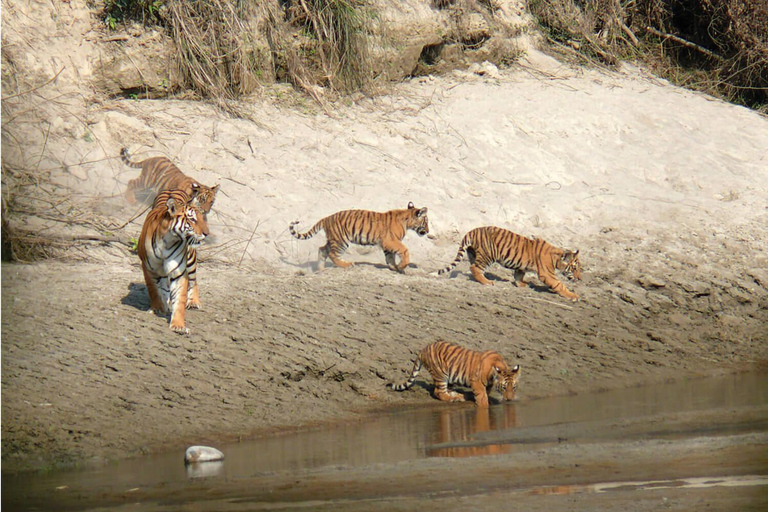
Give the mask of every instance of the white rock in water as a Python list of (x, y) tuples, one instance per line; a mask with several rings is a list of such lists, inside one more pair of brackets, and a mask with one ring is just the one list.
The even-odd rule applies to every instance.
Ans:
[(224, 455), (222, 452), (215, 448), (204, 446), (191, 446), (186, 450), (185, 457), (185, 463), (189, 464), (191, 463), (215, 461), (220, 461), (224, 459)]

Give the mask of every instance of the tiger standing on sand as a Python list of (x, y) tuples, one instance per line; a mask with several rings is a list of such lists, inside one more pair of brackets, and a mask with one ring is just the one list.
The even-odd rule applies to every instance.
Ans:
[(443, 401), (455, 402), (466, 400), (462, 394), (448, 390), (449, 385), (454, 384), (471, 387), (477, 407), (488, 408), (488, 390), (492, 388), (497, 390), (505, 400), (514, 400), (521, 368), (517, 365), (510, 369), (501, 356), (495, 351), (478, 352), (442, 341), (438, 341), (427, 346), (420, 352), (414, 364), (410, 378), (402, 384), (388, 384), (394, 391), (402, 391), (410, 389), (423, 365), (430, 373), (435, 383), (434, 396)]
[(127, 149), (123, 148), (121, 152), (121, 157), (126, 166), (142, 170), (139, 177), (128, 182), (125, 194), (129, 203), (134, 204), (138, 202), (152, 204), (157, 194), (166, 190), (181, 190), (194, 201), (197, 206), (207, 215), (212, 208), (219, 185), (212, 187), (205, 186), (181, 172), (168, 158), (163, 156), (150, 158), (139, 162), (133, 162)]
[(455, 260), (447, 267), (436, 272), (441, 274), (451, 271), (463, 259), (466, 251), (472, 275), (480, 284), (494, 284), (484, 276), (484, 271), (491, 263), (498, 263), (506, 268), (513, 269), (517, 287), (527, 287), (524, 277), (526, 270), (536, 271), (540, 280), (554, 292), (573, 301), (578, 301), (578, 295), (568, 290), (564, 284), (555, 277), (556, 269), (576, 280), (581, 279), (581, 269), (578, 250), (574, 251), (558, 248), (540, 239), (531, 239), (498, 227), (489, 226), (472, 229), (463, 237)]
[[(295, 227), (299, 221), (292, 222), (289, 227), (291, 234), (298, 239), (305, 240), (312, 238), (320, 229), (324, 229), (328, 242), (318, 250), (318, 259), (323, 262), (329, 257), (336, 266), (349, 267), (352, 263), (342, 260), (341, 257), (351, 243), (361, 245), (378, 245), (383, 249), (387, 265), (394, 270), (402, 273), (410, 261), (408, 249), (402, 242), (407, 230), (414, 230), (420, 237), (429, 233), (427, 208), (416, 208), (411, 201), (406, 209), (391, 210), (383, 213), (364, 210), (346, 210), (335, 213), (318, 221), (310, 230), (304, 233), (296, 232)], [(397, 264), (396, 255), (400, 255), (400, 265)]]
[(190, 272), (194, 273), (196, 266), (196, 249), (208, 235), (208, 224), (202, 211), (182, 190), (160, 192), (155, 199), (154, 205), (145, 220), (138, 242), (138, 254), (142, 264), (142, 269), (150, 299), (150, 308), (158, 314), (167, 314), (169, 301), (171, 312), (170, 329), (178, 333), (185, 334), (189, 332), (185, 325), (185, 311), (187, 307), (199, 307), (199, 299), (196, 283), (190, 284)]

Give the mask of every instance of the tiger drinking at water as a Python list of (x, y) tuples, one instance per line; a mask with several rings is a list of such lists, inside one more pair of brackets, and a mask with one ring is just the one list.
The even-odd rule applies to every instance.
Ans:
[(488, 407), (488, 390), (492, 388), (497, 390), (505, 400), (514, 400), (521, 368), (517, 365), (510, 369), (501, 356), (495, 351), (476, 352), (441, 340), (423, 348), (414, 363), (410, 378), (402, 384), (388, 384), (394, 391), (403, 391), (409, 389), (413, 384), (422, 367), (425, 366), (432, 376), (435, 385), (434, 396), (440, 400), (453, 402), (466, 400), (462, 394), (447, 389), (450, 384), (457, 384), (470, 387), (474, 395), (476, 405), (483, 408)]

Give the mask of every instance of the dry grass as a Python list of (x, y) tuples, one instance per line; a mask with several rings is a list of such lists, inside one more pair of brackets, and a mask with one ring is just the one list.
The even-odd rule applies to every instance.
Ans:
[(659, 75), (677, 84), (703, 91), (758, 109), (765, 109), (768, 104), (768, 3), (745, 0), (724, 0), (716, 2), (704, 0), (588, 0), (581, 2), (570, 0), (529, 0), (529, 8), (546, 32), (548, 39), (557, 47), (570, 51), (574, 50), (585, 59), (614, 66), (622, 59), (635, 58), (646, 63)]
[(351, 0), (289, 0), (285, 2), (220, 0), (169, 1), (167, 21), (177, 48), (176, 60), (182, 79), (181, 88), (190, 89), (207, 98), (232, 99), (248, 95), (260, 84), (276, 80), (289, 82), (319, 98), (319, 88), (343, 92), (360, 89), (370, 80), (371, 74), (365, 30), (365, 11), (358, 2)]

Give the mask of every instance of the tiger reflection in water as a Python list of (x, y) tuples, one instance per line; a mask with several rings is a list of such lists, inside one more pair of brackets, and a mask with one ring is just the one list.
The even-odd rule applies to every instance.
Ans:
[(427, 455), (433, 457), (446, 457), (459, 458), (509, 453), (514, 445), (504, 444), (468, 445), (473, 442), (472, 436), (477, 433), (512, 428), (516, 426), (516, 404), (507, 404), (503, 407), (485, 408), (475, 408), (473, 414), (465, 408), (459, 409), (447, 409), (439, 412), (439, 440), (436, 444), (452, 444), (452, 446), (427, 447)]

